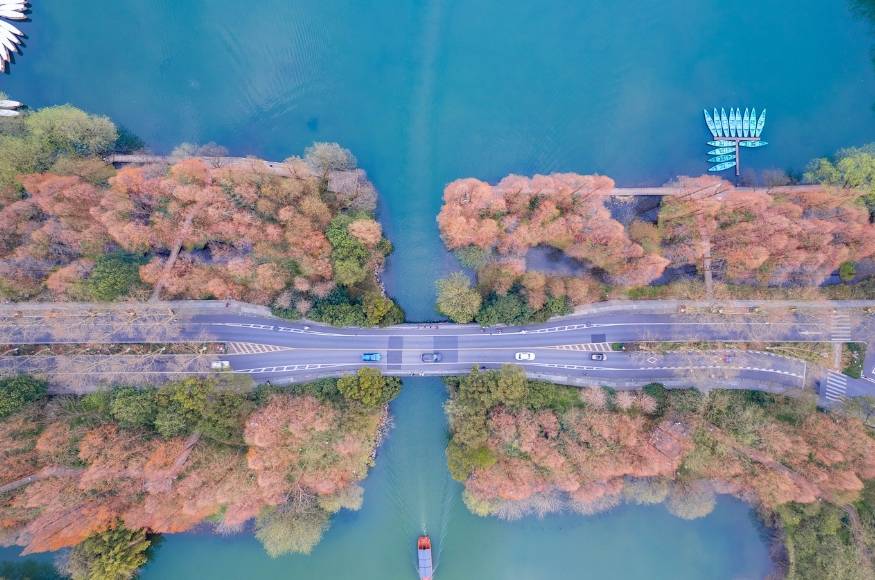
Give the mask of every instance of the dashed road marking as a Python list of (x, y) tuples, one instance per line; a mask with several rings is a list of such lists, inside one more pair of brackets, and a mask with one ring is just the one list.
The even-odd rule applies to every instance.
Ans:
[(847, 398), (846, 394), (847, 388), (847, 376), (833, 372), (829, 372), (826, 382), (824, 386), (823, 395), (827, 400), (835, 402), (842, 402)]

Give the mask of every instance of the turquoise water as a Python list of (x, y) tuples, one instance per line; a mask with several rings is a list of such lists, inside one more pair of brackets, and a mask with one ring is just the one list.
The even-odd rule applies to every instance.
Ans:
[(283, 557), (272, 561), (251, 534), (225, 538), (202, 533), (168, 537), (142, 575), (147, 580), (178, 578), (260, 578), (388, 580), (415, 578), (415, 538), (423, 527), (436, 539), (438, 580), (525, 580), (591, 578), (645, 579), (760, 578), (769, 570), (768, 557), (748, 508), (735, 501), (724, 498), (710, 517), (689, 523), (669, 515), (662, 506), (647, 508), (621, 508), (604, 515), (588, 518), (569, 516), (529, 519), (511, 523), (471, 516), (460, 501), (460, 487), (448, 478), (442, 449), (446, 442), (441, 408), (446, 394), (440, 381), (431, 379), (406, 380), (403, 392), (393, 404), (396, 425), (378, 457), (377, 465), (367, 480), (364, 507), (360, 512), (341, 513), (312, 555)]
[(850, 0), (738, 0), (734, 1), (626, 0), (533, 3), (516, 0), (344, 0), (181, 1), (177, 0), (40, 0), (33, 3), (33, 21), (25, 26), (30, 38), (11, 75), (0, 76), (0, 89), (34, 106), (67, 102), (110, 115), (162, 152), (182, 141), (220, 142), (236, 153), (279, 159), (300, 152), (313, 140), (337, 140), (353, 150), (380, 190), (384, 223), (399, 250), (390, 261), (387, 282), (413, 319), (433, 318), (433, 279), (456, 264), (442, 252), (435, 221), (445, 182), (470, 175), (493, 180), (511, 172), (603, 172), (625, 185), (658, 184), (677, 174), (700, 174), (706, 170), (702, 106), (753, 106), (770, 110), (764, 134), (771, 146), (745, 154), (743, 164), (753, 169), (801, 169), (807, 160), (875, 137), (875, 74), (872, 67), (870, 25), (852, 13)]
[[(871, 60), (871, 24), (860, 20), (843, 0), (738, 0), (734, 1), (630, 0), (531, 3), (518, 0), (280, 1), (183, 0), (35, 1), (27, 48), (10, 75), (0, 75), (0, 89), (34, 107), (67, 102), (113, 117), (163, 153), (182, 141), (219, 142), (235, 153), (278, 159), (297, 153), (314, 140), (337, 141), (352, 149), (381, 192), (381, 217), (397, 248), (386, 274), (387, 285), (414, 320), (433, 318), (433, 280), (457, 265), (441, 248), (435, 221), (445, 183), (463, 175), (495, 180), (506, 174), (560, 171), (595, 172), (611, 175), (622, 185), (658, 184), (677, 174), (700, 174), (706, 170), (702, 106), (767, 106), (770, 116), (763, 135), (772, 145), (742, 158), (747, 168), (800, 170), (807, 160), (875, 137), (875, 72)], [(367, 482), (364, 510), (340, 516), (313, 555), (270, 560), (249, 534), (225, 538), (194, 534), (168, 537), (144, 575), (148, 578), (406, 578), (414, 575), (412, 540), (423, 526), (440, 539), (439, 579), (576, 578), (748, 578), (764, 576), (770, 564), (747, 506), (725, 498), (711, 517), (690, 523), (672, 517), (661, 507), (620, 509), (594, 518), (559, 517), (510, 523), (472, 517), (461, 504), (458, 485), (448, 480), (442, 451), (446, 437), (439, 383), (415, 379), (393, 405), (397, 424)]]
[[(551, 580), (580, 578), (621, 579), (733, 579), (765, 577), (770, 567), (766, 548), (750, 510), (738, 501), (722, 497), (713, 515), (689, 523), (672, 516), (662, 507), (624, 507), (593, 517), (559, 516), (510, 522), (475, 517), (467, 512), (460, 498), (460, 486), (448, 478), (443, 453), (446, 437), (442, 408), (446, 395), (442, 383), (435, 379), (411, 379), (391, 407), (396, 423), (365, 484), (365, 502), (361, 512), (340, 512), (322, 542), (311, 555), (270, 559), (251, 533), (222, 537), (203, 532), (166, 536), (142, 576), (146, 580), (203, 578), (230, 579), (253, 578), (389, 580), (415, 578), (415, 537), (425, 529), (434, 538), (438, 580)], [(0, 551), (0, 560), (14, 556), (12, 550)]]

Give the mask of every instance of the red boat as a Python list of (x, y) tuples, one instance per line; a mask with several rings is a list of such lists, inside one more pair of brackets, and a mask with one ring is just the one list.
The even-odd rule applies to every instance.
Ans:
[(432, 580), (433, 572), (432, 555), (430, 538), (426, 535), (418, 537), (417, 547), (418, 553), (418, 570), (420, 580)]

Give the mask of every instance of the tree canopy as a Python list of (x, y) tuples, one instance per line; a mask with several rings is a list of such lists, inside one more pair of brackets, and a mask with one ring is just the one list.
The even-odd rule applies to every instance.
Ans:
[(354, 375), (346, 375), (338, 379), (338, 387), (340, 391), (347, 399), (358, 402), (367, 407), (375, 407), (383, 405), (392, 400), (400, 391), (400, 379), (393, 377), (384, 377), (379, 369), (371, 367), (360, 368)]
[(467, 323), (473, 320), (480, 308), (482, 300), (480, 293), (473, 289), (467, 276), (459, 272), (454, 272), (449, 277), (436, 281), (437, 293), (437, 306), (439, 311), (447, 316), (453, 321), (459, 323)]
[(147, 551), (152, 543), (144, 530), (129, 530), (120, 522), (114, 527), (89, 537), (71, 550), (64, 568), (73, 580), (127, 580), (136, 576), (138, 571), (147, 561)]

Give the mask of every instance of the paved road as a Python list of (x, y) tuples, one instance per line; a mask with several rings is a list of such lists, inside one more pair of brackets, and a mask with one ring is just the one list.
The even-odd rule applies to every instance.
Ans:
[[(650, 301), (597, 306), (574, 315), (531, 326), (484, 329), (469, 325), (435, 324), (407, 324), (384, 329), (337, 328), (273, 318), (257, 307), (244, 307), (235, 303), (175, 303), (147, 308), (140, 306), (52, 305), (0, 306), (0, 343), (116, 342), (217, 341), (229, 344), (229, 353), (221, 357), (230, 361), (234, 371), (274, 383), (338, 375), (371, 364), (392, 375), (457, 374), (476, 366), (493, 367), (508, 363), (521, 364), (530, 375), (572, 384), (607, 384), (621, 388), (657, 381), (679, 386), (728, 386), (784, 391), (802, 389), (807, 373), (804, 363), (766, 353), (741, 352), (648, 354), (611, 352), (611, 343), (715, 341), (730, 342), (773, 341), (818, 342), (867, 341), (875, 332), (875, 319), (863, 308), (875, 308), (875, 302), (793, 303), (763, 303), (755, 312), (747, 302), (729, 302), (719, 308), (693, 303), (680, 310), (675, 302)], [(422, 353), (441, 352), (441, 363), (422, 363)], [(363, 352), (380, 353), (382, 360), (378, 363), (361, 363)], [(533, 352), (534, 361), (515, 361), (516, 352)], [(875, 383), (865, 382), (854, 394), (871, 394)], [(606, 361), (592, 360), (594, 352), (607, 352)], [(867, 360), (866, 373), (875, 372), (875, 359)]]

